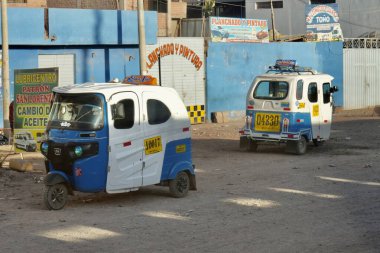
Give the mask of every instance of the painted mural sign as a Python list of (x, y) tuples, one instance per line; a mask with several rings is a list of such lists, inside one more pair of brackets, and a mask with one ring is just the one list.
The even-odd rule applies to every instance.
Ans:
[(155, 63), (157, 63), (159, 57), (164, 58), (162, 57), (173, 55), (178, 55), (184, 58), (190, 62), (194, 66), (197, 71), (199, 71), (203, 64), (202, 60), (200, 58), (194, 50), (187, 46), (179, 43), (167, 43), (157, 47), (148, 54), (148, 58), (147, 65), (148, 69), (151, 69)]
[[(204, 116), (205, 94), (205, 69), (204, 38), (198, 37), (157, 37), (157, 44), (146, 46), (146, 52), (147, 74), (157, 78), (157, 84), (166, 87), (170, 87), (176, 90), (187, 107), (191, 109), (196, 107), (203, 108), (200, 116)], [(198, 115), (198, 110), (196, 114), (194, 111), (193, 115)]]
[(45, 68), (43, 69), (29, 69), (15, 70), (14, 106), (14, 140), (15, 150), (19, 152), (32, 152), (39, 149), (39, 144), (44, 138), (44, 134), (47, 123), (50, 110), (50, 103), (53, 97), (52, 89), (58, 85), (58, 68)]
[(267, 20), (253, 19), (232, 18), (216, 17), (210, 17), (210, 22), (211, 40), (214, 42), (249, 42), (268, 43), (269, 41), (268, 24)]
[(342, 31), (339, 23), (338, 8), (338, 4), (326, 4), (322, 5), (307, 5), (305, 10), (306, 18), (306, 24), (307, 30), (306, 37), (307, 41), (343, 41), (343, 36)]

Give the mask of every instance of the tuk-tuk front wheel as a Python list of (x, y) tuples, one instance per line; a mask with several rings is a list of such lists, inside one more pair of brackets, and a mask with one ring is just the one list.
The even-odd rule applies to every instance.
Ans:
[(169, 181), (169, 189), (172, 196), (177, 198), (181, 198), (186, 196), (189, 190), (190, 186), (190, 180), (188, 174), (185, 172), (183, 171), (178, 173), (175, 179)]
[(45, 187), (44, 198), (44, 202), (48, 210), (58, 210), (62, 209), (65, 205), (67, 201), (68, 197), (68, 190), (66, 185), (62, 183), (51, 185)]

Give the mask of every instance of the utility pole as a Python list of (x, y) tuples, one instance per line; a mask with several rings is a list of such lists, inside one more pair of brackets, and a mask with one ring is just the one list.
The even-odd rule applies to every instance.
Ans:
[(117, 1), (118, 5), (118, 9), (121, 10), (127, 10), (127, 5), (126, 1), (128, 0), (119, 0)]
[(276, 41), (275, 34), (275, 20), (274, 13), (273, 2), (272, 0), (270, 1), (271, 5), (271, 13), (272, 29), (272, 40), (275, 41)]
[(7, 7), (7, 0), (2, 0), (1, 20), (2, 22), (2, 76), (3, 98), (3, 121), (4, 131), (5, 135), (9, 138), (11, 133), (10, 128), (9, 116), (10, 94), (9, 72), (9, 68), (8, 35), (8, 30)]
[(171, 27), (172, 19), (171, 0), (167, 0), (167, 36), (170, 37), (171, 35)]
[(144, 12), (143, 0), (137, 0), (138, 8), (138, 23), (139, 43), (139, 48), (140, 68), (140, 74), (142, 75), (146, 75), (147, 73), (146, 60), (146, 48), (145, 31)]

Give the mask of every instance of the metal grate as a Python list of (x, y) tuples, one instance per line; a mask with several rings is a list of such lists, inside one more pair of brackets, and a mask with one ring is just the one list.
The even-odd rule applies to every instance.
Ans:
[(346, 38), (344, 39), (343, 48), (357, 48), (366, 49), (364, 48), (371, 49), (380, 49), (380, 38)]

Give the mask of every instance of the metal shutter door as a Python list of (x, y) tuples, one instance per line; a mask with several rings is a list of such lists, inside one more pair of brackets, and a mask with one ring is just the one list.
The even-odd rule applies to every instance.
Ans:
[(64, 86), (71, 85), (75, 83), (74, 76), (74, 55), (72, 54), (65, 54), (63, 55), (39, 55), (38, 58), (38, 64), (39, 68), (43, 68), (58, 67), (59, 69), (59, 81), (58, 85), (60, 86)]

